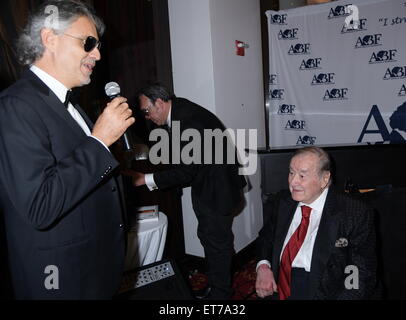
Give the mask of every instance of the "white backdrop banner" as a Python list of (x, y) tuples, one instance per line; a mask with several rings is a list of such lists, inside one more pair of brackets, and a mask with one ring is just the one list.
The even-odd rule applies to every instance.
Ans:
[(406, 0), (354, 0), (352, 1), (339, 1), (279, 11), (267, 11), (269, 38), (270, 66), (269, 83), (269, 130), (271, 147), (299, 145), (347, 144), (361, 143), (405, 142), (406, 136)]

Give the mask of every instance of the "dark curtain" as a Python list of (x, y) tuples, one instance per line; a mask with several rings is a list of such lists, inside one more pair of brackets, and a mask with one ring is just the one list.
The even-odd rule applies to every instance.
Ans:
[(96, 71), (97, 75), (94, 84), (103, 91), (101, 94), (104, 95), (104, 87), (107, 82), (113, 81), (118, 83), (121, 88), (121, 94), (126, 97), (136, 116), (138, 122), (131, 129), (133, 140), (139, 138), (143, 141), (147, 141), (147, 134), (146, 125), (142, 115), (138, 112), (137, 103), (137, 91), (146, 81), (157, 81), (156, 59), (155, 56), (153, 15), (152, 2), (147, 0), (135, 1), (119, 1), (99, 0), (95, 2), (95, 8), (98, 13), (103, 19), (106, 25), (106, 31), (102, 39), (102, 59), (97, 65)]
[(156, 79), (156, 71), (153, 21), (152, 2), (148, 1), (120, 1), (98, 0), (95, 5), (96, 10), (103, 18), (107, 28), (103, 40), (102, 61), (105, 74), (111, 78), (106, 80), (115, 81), (119, 83), (122, 89), (122, 94), (128, 98), (130, 102), (134, 102), (136, 93), (135, 91), (144, 81)]
[(28, 12), (40, 2), (39, 0), (4, 0), (0, 2), (0, 91), (12, 84), (16, 80), (17, 80), (23, 68), (18, 63), (16, 57), (14, 45), (18, 34), (25, 24), (28, 14)]

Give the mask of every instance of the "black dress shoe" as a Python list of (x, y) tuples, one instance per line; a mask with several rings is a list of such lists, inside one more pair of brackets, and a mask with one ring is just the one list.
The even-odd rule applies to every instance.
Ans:
[(205, 299), (208, 297), (211, 291), (211, 287), (209, 286), (207, 286), (202, 289), (193, 291), (193, 294), (195, 298), (200, 300)]

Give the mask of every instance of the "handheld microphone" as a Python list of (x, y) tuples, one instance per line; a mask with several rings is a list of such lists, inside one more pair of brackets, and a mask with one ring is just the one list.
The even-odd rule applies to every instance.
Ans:
[[(112, 100), (115, 98), (120, 96), (120, 91), (121, 93), (120, 86), (115, 82), (110, 82), (105, 85), (105, 92), (111, 101)], [(121, 138), (122, 138), (124, 145), (125, 152), (126, 151), (132, 150), (132, 149), (129, 137), (127, 132), (125, 132)]]

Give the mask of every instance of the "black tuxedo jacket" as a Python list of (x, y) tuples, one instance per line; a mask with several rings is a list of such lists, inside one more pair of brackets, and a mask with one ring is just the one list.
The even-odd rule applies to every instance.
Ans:
[[(375, 236), (374, 215), (372, 210), (359, 201), (351, 198), (344, 194), (339, 194), (330, 186), (324, 207), (312, 254), (311, 267), (310, 299), (367, 299), (375, 295), (377, 262), (375, 248)], [(279, 273), (281, 250), (298, 203), (291, 198), (290, 192), (286, 190), (279, 193), (274, 200), (265, 223), (259, 234), (258, 243), (258, 261), (266, 259), (271, 262), (271, 268), (277, 281)], [(349, 268), (345, 274), (347, 266), (356, 266), (359, 271), (359, 289), (348, 290), (345, 286), (347, 276), (355, 276), (353, 269)]]
[[(93, 138), (86, 135), (53, 92), (31, 71), (27, 71), (22, 78), (0, 95), (0, 205), (4, 215), (11, 274), (16, 299), (88, 299), (111, 298), (119, 286), (123, 268), (125, 249), (125, 238), (123, 222), (123, 205), (119, 182), (114, 177), (118, 163), (104, 146)], [(75, 105), (91, 129), (92, 124), (80, 107)]]
[[(222, 149), (224, 164), (215, 164), (215, 153), (212, 151), (211, 164), (204, 164), (204, 129), (208, 129), (212, 130), (219, 129), (223, 131), (225, 127), (217, 117), (209, 111), (198, 105), (186, 99), (180, 98), (172, 99), (171, 117), (172, 125), (172, 136), (173, 138), (174, 121), (178, 121), (180, 125), (180, 134), (189, 129), (195, 129), (199, 132), (201, 139), (201, 156), (200, 160), (202, 164), (185, 164), (181, 162), (179, 165), (173, 165), (172, 169), (154, 173), (154, 180), (159, 189), (177, 186), (191, 186), (192, 200), (193, 206), (195, 207), (201, 204), (220, 215), (228, 215), (236, 213), (232, 211), (242, 202), (242, 189), (246, 184), (245, 178), (238, 174), (238, 164), (227, 164), (226, 151), (226, 143), (223, 144), (224, 148)], [(184, 141), (180, 145), (180, 150), (189, 143)]]

